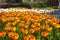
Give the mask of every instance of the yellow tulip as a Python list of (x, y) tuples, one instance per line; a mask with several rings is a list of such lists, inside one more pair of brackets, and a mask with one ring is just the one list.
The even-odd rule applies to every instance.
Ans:
[(13, 27), (9, 30), (12, 31), (16, 31), (16, 27)]

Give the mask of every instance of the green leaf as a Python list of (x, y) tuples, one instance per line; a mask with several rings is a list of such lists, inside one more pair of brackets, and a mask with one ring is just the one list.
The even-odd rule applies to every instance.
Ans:
[(42, 20), (42, 22), (40, 24), (45, 26), (45, 20)]

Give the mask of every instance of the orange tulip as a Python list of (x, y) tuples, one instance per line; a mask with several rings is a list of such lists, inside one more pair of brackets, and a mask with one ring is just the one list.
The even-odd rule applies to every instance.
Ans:
[(34, 22), (35, 25), (40, 26), (40, 23), (38, 22)]
[(28, 20), (31, 20), (31, 17), (29, 16)]
[(26, 21), (28, 22), (25, 24), (30, 25), (30, 21)]
[(15, 33), (11, 32), (8, 34), (9, 38), (13, 38), (14, 37), (13, 34)]
[(8, 31), (12, 28), (8, 26), (4, 28), (6, 29), (4, 30)]
[(14, 20), (14, 18), (13, 17), (9, 17), (8, 20)]
[(57, 19), (54, 21), (57, 23), (59, 23), (59, 20)]
[(31, 21), (34, 22), (34, 20), (35, 19), (31, 18)]
[(36, 40), (35, 36), (31, 35), (29, 35), (29, 40)]
[(18, 25), (23, 27), (24, 25), (24, 23), (18, 23), (20, 24)]
[(5, 37), (6, 33), (7, 32), (3, 31), (1, 33), (0, 31), (0, 35), (1, 37)]
[(30, 39), (26, 36), (25, 35), (24, 40), (28, 40)]
[(36, 31), (34, 29), (30, 29), (30, 33), (34, 33)]
[(40, 29), (39, 27), (35, 27), (37, 28), (34, 28), (37, 33)]
[(6, 26), (6, 27), (10, 27), (11, 25), (11, 23), (7, 23)]
[(46, 32), (41, 32), (42, 37), (47, 37), (48, 35), (48, 33)]
[(51, 16), (47, 14), (45, 15), (46, 19), (47, 19)]
[(15, 21), (17, 24), (20, 20), (21, 19), (16, 19)]
[(12, 25), (16, 25), (16, 22), (13, 22)]
[(28, 30), (24, 30), (24, 34), (28, 34)]
[(55, 29), (56, 28), (60, 28), (60, 24), (54, 24)]
[(25, 20), (28, 20), (28, 17), (25, 17)]
[(24, 28), (20, 28), (20, 32), (24, 33)]
[(2, 17), (1, 19), (4, 23), (5, 21), (6, 23), (7, 19), (6, 17)]
[(56, 19), (54, 16), (51, 20), (51, 23), (54, 23)]
[(29, 26), (30, 25), (25, 25), (24, 28), (28, 28)]
[(48, 31), (51, 31), (52, 29), (53, 28), (48, 25), (46, 27), (47, 32)]
[(35, 28), (36, 26), (36, 24), (32, 24), (32, 26), (30, 27)]
[(20, 36), (16, 33), (13, 34), (14, 36), (13, 40), (14, 39), (18, 39), (19, 37)]
[(38, 27), (43, 30), (45, 29), (45, 27), (41, 25), (41, 26)]
[(16, 20), (11, 24), (15, 25), (21, 20), (18, 19)]
[(16, 33), (11, 32), (7, 35), (11, 38), (14, 39), (18, 39), (19, 37), (20, 36)]
[(48, 24), (49, 22), (50, 21), (45, 21), (45, 24)]

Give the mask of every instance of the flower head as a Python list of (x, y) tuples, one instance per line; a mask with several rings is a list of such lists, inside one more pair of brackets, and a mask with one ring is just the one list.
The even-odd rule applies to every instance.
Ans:
[(11, 32), (7, 35), (11, 38), (14, 39), (18, 39), (19, 37), (20, 36), (16, 33)]
[(3, 31), (1, 33), (0, 31), (0, 35), (1, 37), (5, 37), (6, 33), (7, 32)]
[(47, 37), (48, 35), (48, 33), (46, 32), (41, 32), (42, 37)]

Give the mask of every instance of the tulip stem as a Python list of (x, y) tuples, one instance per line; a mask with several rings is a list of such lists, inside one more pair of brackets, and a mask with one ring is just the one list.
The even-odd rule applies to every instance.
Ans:
[(1, 36), (0, 39), (1, 40), (2, 40)]
[(53, 39), (52, 40), (55, 38), (55, 30), (53, 26), (53, 32), (52, 30), (53, 34)]
[[(42, 36), (40, 35), (40, 40), (42, 40)], [(40, 34), (41, 34), (42, 30), (40, 30)]]
[(4, 37), (2, 37), (2, 40), (4, 40)]

